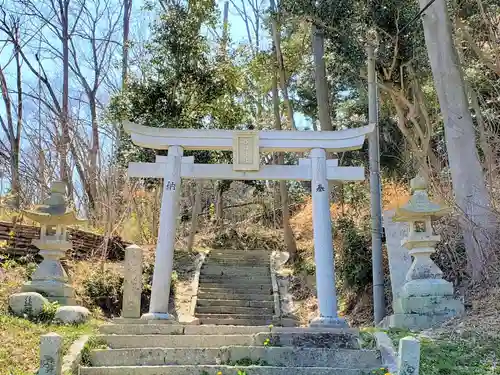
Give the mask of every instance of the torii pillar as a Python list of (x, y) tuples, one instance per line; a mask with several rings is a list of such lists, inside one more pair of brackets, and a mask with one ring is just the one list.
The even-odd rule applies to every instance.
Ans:
[(168, 152), (161, 205), (158, 240), (157, 243), (151, 295), (149, 313), (144, 314), (141, 319), (151, 320), (162, 319), (170, 319), (171, 317), (168, 312), (171, 279), (173, 264), (176, 230), (177, 218), (179, 214), (179, 202), (181, 187), (181, 165), (183, 154), (183, 148), (179, 146), (169, 146)]
[(314, 252), (316, 267), (316, 273), (317, 295), (319, 304), (320, 316), (314, 319), (310, 322), (310, 326), (347, 327), (347, 322), (343, 319), (338, 317), (337, 308), (337, 299), (335, 281), (335, 271), (332, 224), (329, 199), (328, 182), (326, 172), (327, 166), (326, 157), (326, 153), (324, 149), (315, 148), (311, 150), (312, 186), (312, 204), (313, 222)]

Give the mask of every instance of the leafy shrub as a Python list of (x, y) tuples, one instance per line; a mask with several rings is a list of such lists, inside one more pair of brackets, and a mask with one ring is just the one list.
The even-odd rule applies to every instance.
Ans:
[(60, 306), (61, 305), (57, 302), (52, 302), (48, 304), (43, 306), (43, 309), (41, 313), (36, 319), (37, 322), (45, 323), (49, 323), (53, 321), (56, 314), (57, 310)]
[[(89, 274), (88, 278), (83, 281), (83, 293), (82, 297), (85, 303), (86, 307), (92, 309), (96, 307), (100, 308), (106, 317), (120, 316), (122, 308), (123, 292), (123, 285), (124, 277), (118, 272), (111, 269), (103, 269), (99, 268)], [(142, 278), (143, 284), (141, 296), (141, 313), (147, 312), (149, 308), (154, 267), (154, 263), (145, 263), (143, 266), (143, 273)], [(177, 271), (173, 271), (171, 278), (171, 286), (170, 293), (172, 297), (175, 292), (178, 279)]]
[(33, 274), (36, 270), (38, 266), (37, 265), (36, 263), (32, 262), (31, 262), (27, 264), (25, 268), (26, 276), (30, 280)]
[(100, 307), (106, 316), (119, 316), (121, 311), (123, 277), (117, 272), (110, 269), (103, 269), (99, 268), (91, 273), (87, 279), (83, 281), (84, 296), (82, 296), (86, 303), (90, 307)]
[(88, 366), (88, 367), (92, 366), (92, 364), (90, 354), (92, 350), (99, 349), (105, 349), (108, 347), (107, 346), (103, 340), (91, 335), (87, 341), (84, 346), (82, 350), (81, 364), (84, 366)]
[(356, 227), (354, 220), (344, 217), (338, 220), (336, 224), (336, 229), (341, 235), (341, 241), (342, 245), (340, 249), (337, 249), (336, 268), (338, 275), (337, 279), (343, 291), (358, 294), (363, 292), (367, 286), (372, 283), (372, 264), (370, 242), (367, 233)]

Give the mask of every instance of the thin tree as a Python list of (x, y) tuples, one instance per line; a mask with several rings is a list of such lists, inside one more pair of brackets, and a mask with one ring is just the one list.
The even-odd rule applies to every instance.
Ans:
[(463, 76), (460, 66), (457, 52), (454, 46), (451, 30), (451, 24), (446, 2), (442, 1), (435, 1), (429, 6), (428, 0), (419, 0), (420, 6), (425, 12), (423, 23), (426, 44), (444, 123), (446, 145), (456, 202), (459, 209), (463, 212), (461, 223), (471, 274), (474, 281), (481, 281), (485, 275), (485, 271), (493, 253), (494, 248), (491, 242), (491, 236), (497, 231), (497, 221), (492, 213), (490, 197), (485, 181), (476, 145), (476, 137), (472, 118), (469, 108)]
[(122, 88), (124, 89), (126, 86), (128, 71), (129, 57), (128, 59), (129, 51), (129, 46), (130, 20), (132, 9), (132, 0), (123, 0), (123, 28), (122, 51)]
[[(2, 10), (0, 14), (0, 30), (7, 35), (7, 39), (12, 42), (7, 44), (13, 47), (13, 57), (8, 60), (5, 66), (0, 65), (0, 88), (4, 107), (5, 119), (0, 112), (0, 125), (7, 137), (9, 145), (8, 147), (0, 139), (0, 144), (2, 148), (0, 155), (9, 161), (11, 180), (11, 188), (14, 198), (14, 204), (16, 208), (20, 207), (21, 184), (19, 170), (21, 136), (23, 120), (22, 70), (20, 52), (17, 47), (20, 37), (20, 18), (15, 16), (7, 16), (6, 10)], [(15, 103), (12, 99), (5, 73), (5, 68), (13, 59), (15, 66), (16, 98)]]
[(296, 130), (293, 111), (293, 107), (291, 101), (289, 97), (286, 71), (282, 52), (281, 47), (281, 30), (279, 18), (279, 10), (276, 5), (275, 0), (270, 0), (270, 6), (272, 14), (271, 19), (271, 25), (272, 37), (274, 45), (275, 55), (277, 62), (280, 81), (280, 85), (283, 97), (284, 102), (287, 110), (287, 115), (288, 121), (292, 130)]

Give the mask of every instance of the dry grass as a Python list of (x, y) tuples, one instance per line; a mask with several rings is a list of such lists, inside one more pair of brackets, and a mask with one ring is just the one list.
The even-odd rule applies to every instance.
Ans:
[(496, 289), (475, 298), (471, 308), (465, 316), (446, 321), (441, 327), (430, 329), (420, 333), (410, 332), (402, 330), (392, 330), (388, 332), (396, 345), (400, 338), (409, 335), (418, 337), (421, 342), (421, 354), (420, 375), (486, 375), (500, 374), (500, 368), (498, 364), (498, 359), (500, 355), (500, 322), (498, 318), (498, 312), (500, 308), (500, 290)]
[(40, 335), (52, 332), (56, 332), (64, 337), (64, 349), (66, 350), (73, 341), (81, 335), (96, 332), (97, 327), (100, 322), (96, 320), (84, 325), (74, 326), (58, 326), (50, 324), (44, 324), (34, 323), (27, 320), (11, 316), (8, 312), (8, 296), (19, 291), (23, 282), (27, 280), (26, 267), (11, 260), (4, 260), (0, 266), (0, 375), (19, 375), (32, 374), (37, 369), (39, 362), (39, 349)]
[(36, 324), (24, 319), (14, 317), (4, 314), (0, 314), (0, 348), (0, 375), (22, 375), (33, 374), (39, 366), (39, 350), (40, 336), (47, 333), (54, 332), (60, 334), (64, 339), (64, 350), (66, 351), (72, 342), (82, 335), (96, 333), (99, 321), (92, 321), (88, 324), (75, 326), (59, 326), (47, 324)]

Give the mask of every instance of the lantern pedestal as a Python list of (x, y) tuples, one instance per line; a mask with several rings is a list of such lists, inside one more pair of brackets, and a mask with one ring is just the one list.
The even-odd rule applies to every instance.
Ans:
[(397, 210), (392, 221), (409, 222), (409, 235), (401, 241), (402, 246), (406, 247), (414, 260), (406, 276), (406, 282), (393, 304), (394, 314), (385, 318), (380, 324), (384, 327), (393, 327), (411, 329), (427, 329), (450, 318), (464, 313), (464, 306), (462, 301), (454, 298), (453, 284), (442, 279), (443, 273), (431, 258), (441, 238), (433, 233), (432, 226), (432, 218), (439, 217), (447, 214), (448, 210), (430, 201), (426, 190), (427, 186), (426, 182), (421, 176), (417, 176), (411, 183), (414, 192), (408, 203)]
[(36, 222), (40, 223), (40, 239), (33, 240), (32, 244), (40, 250), (39, 254), (44, 258), (32, 276), (32, 280), (24, 284), (23, 291), (30, 292), (37, 292), (45, 296), (51, 301), (55, 301), (62, 305), (70, 306), (75, 305), (75, 294), (74, 290), (69, 283), (68, 277), (60, 261), (65, 255), (67, 251), (73, 247), (68, 238), (67, 226), (74, 225), (86, 222), (77, 218), (75, 212), (68, 207), (65, 196), (66, 194), (66, 184), (63, 182), (52, 182), (49, 197), (41, 204), (37, 206), (32, 210), (23, 211), (24, 215), (28, 218)]
[(44, 236), (43, 239), (39, 239), (33, 240), (33, 245), (40, 249), (39, 254), (44, 258), (32, 276), (32, 280), (25, 283), (21, 289), (25, 292), (37, 292), (47, 297), (50, 301), (57, 302), (62, 305), (76, 305), (75, 292), (72, 286), (68, 283), (69, 279), (60, 261), (65, 255), (66, 251), (72, 248), (70, 241), (62, 240), (55, 236)]

